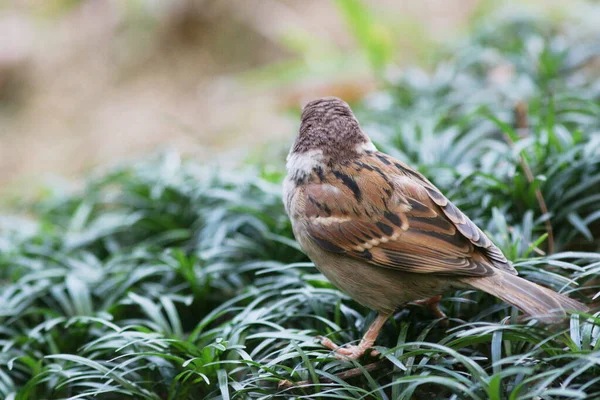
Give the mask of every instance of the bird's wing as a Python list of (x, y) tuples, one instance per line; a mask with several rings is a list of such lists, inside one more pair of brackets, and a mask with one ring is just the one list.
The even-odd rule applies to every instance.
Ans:
[(503, 262), (512, 269), (502, 254), (480, 230), (436, 189), (430, 182), (408, 167), (381, 153), (373, 153), (362, 157), (326, 174), (320, 173), (318, 179), (304, 185), (301, 191), (301, 199), (308, 233), (315, 242), (326, 251), (346, 254), (378, 266), (416, 273), (432, 273), (463, 276), (484, 276), (493, 274), (493, 267), (505, 268)]
[(390, 162), (394, 162), (394, 166), (398, 171), (419, 181), (422, 186), (426, 189), (428, 195), (433, 202), (440, 207), (446, 216), (460, 232), (464, 236), (472, 242), (476, 247), (480, 251), (492, 262), (495, 267), (517, 276), (517, 272), (501, 251), (485, 234), (480, 228), (476, 225), (461, 211), (441, 193), (437, 187), (421, 174), (411, 168), (407, 165), (396, 160), (388, 156)]

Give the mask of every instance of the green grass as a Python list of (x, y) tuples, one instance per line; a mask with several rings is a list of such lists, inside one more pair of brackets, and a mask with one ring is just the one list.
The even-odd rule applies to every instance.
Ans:
[[(90, 178), (84, 189), (75, 194), (54, 190), (28, 210), (33, 219), (3, 218), (0, 242), (0, 398), (19, 399), (101, 398), (106, 399), (237, 399), (254, 398), (419, 399), (423, 398), (482, 399), (600, 399), (600, 317), (574, 316), (563, 325), (550, 327), (519, 320), (517, 311), (482, 292), (462, 291), (446, 295), (441, 304), (451, 319), (448, 329), (418, 306), (401, 310), (387, 323), (377, 343), (383, 359), (367, 357), (358, 363), (337, 360), (313, 340), (314, 334), (327, 335), (339, 343), (356, 342), (375, 315), (334, 288), (314, 268), (296, 245), (281, 202), (280, 174), (254, 170), (216, 172), (170, 154)], [(522, 17), (502, 21), (477, 30), (469, 41), (443, 55), (433, 74), (414, 69), (356, 107), (361, 121), (381, 149), (418, 167), (489, 234), (524, 276), (593, 305), (599, 294), (600, 253), (600, 88), (596, 64), (599, 56), (598, 33), (567, 23), (559, 25)], [(527, 104), (527, 129), (513, 117), (517, 103)], [(280, 380), (306, 383), (278, 392)], [(358, 375), (343, 380), (339, 374), (354, 368), (362, 369)], [(554, 254), (549, 254), (549, 226), (552, 230)], [(540, 208), (539, 193), (547, 206), (548, 216)], [(524, 167), (532, 171), (533, 181), (528, 180)]]

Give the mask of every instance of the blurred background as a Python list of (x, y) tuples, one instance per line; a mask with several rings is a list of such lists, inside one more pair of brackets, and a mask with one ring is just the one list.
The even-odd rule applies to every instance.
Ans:
[(298, 109), (304, 102), (319, 95), (337, 95), (351, 102), (367, 95), (414, 63), (427, 68), (437, 47), (459, 40), (482, 15), (488, 15), (498, 8), (529, 7), (535, 12), (560, 15), (573, 5), (554, 1), (509, 2), (466, 0), (304, 0), (258, 0), (236, 1), (202, 0), (9, 0), (0, 3), (0, 195), (32, 195), (42, 184), (59, 176), (73, 179), (100, 165), (107, 166), (168, 147), (201, 160), (235, 165), (268, 152), (278, 152), (287, 147), (298, 126)]

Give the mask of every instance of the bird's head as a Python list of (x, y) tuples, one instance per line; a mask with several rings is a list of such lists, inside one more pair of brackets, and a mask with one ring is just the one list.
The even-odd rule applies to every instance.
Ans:
[(334, 97), (325, 97), (310, 102), (303, 107), (299, 133), (290, 153), (306, 153), (310, 151), (321, 152), (327, 160), (338, 161), (355, 157), (366, 150), (374, 150), (371, 140), (362, 130), (349, 105), (341, 99)]

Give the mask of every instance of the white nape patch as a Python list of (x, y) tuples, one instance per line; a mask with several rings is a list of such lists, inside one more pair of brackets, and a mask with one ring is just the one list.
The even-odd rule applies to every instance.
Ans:
[(309, 150), (309, 151), (302, 153), (291, 152), (288, 156), (286, 166), (288, 173), (293, 176), (304, 176), (309, 174), (318, 166), (322, 166), (323, 154), (322, 150)]
[(296, 191), (295, 192), (296, 186), (291, 178), (288, 175), (283, 182), (283, 198), (284, 205), (286, 212), (289, 216), (293, 216), (295, 211), (292, 204)]
[(374, 145), (369, 139), (367, 142), (361, 143), (360, 144), (356, 146), (356, 149), (357, 153), (361, 154), (367, 152), (373, 152), (377, 151), (377, 149)]

